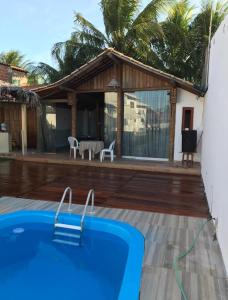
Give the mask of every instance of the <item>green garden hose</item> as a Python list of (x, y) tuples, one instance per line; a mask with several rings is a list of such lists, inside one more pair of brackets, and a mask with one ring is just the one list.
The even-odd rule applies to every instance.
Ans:
[(212, 218), (210, 218), (205, 221), (203, 221), (201, 225), (200, 225), (196, 235), (193, 240), (189, 248), (185, 251), (179, 254), (178, 256), (174, 258), (173, 265), (173, 269), (175, 273), (176, 281), (179, 289), (184, 300), (188, 300), (183, 284), (183, 283), (181, 280), (178, 267), (178, 262), (189, 254), (194, 248), (201, 232), (204, 228), (206, 224), (212, 220)]

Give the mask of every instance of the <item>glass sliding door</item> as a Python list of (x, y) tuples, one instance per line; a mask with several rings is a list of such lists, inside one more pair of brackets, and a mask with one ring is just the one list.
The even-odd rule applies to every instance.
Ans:
[(107, 92), (105, 93), (104, 102), (104, 139), (105, 147), (108, 147), (111, 142), (115, 139), (116, 139), (117, 123), (117, 93), (115, 92)]
[(123, 156), (129, 156), (151, 158), (168, 158), (169, 144), (170, 111), (170, 102), (169, 91), (165, 90), (158, 91), (138, 91), (124, 94), (124, 121), (123, 144)]

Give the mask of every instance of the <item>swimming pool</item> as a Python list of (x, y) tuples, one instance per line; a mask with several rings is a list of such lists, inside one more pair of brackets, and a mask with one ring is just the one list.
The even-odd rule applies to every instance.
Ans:
[[(50, 299), (61, 300), (65, 299), (72, 300), (138, 300), (139, 296), (141, 274), (144, 251), (144, 239), (141, 233), (133, 227), (127, 224), (106, 219), (86, 217), (81, 246), (66, 245), (53, 242), (54, 212), (36, 211), (22, 211), (0, 216), (0, 298), (6, 300), (31, 300)], [(61, 214), (61, 219), (75, 226), (81, 220), (79, 215)]]

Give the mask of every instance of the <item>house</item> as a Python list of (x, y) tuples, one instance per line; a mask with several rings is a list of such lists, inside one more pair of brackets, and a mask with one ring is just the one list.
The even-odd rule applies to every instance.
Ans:
[(28, 80), (27, 75), (28, 73), (29, 72), (24, 69), (16, 66), (12, 66), (8, 64), (2, 63), (0, 63), (0, 80), (7, 82), (15, 86), (22, 86), (20, 87), (27, 86), (28, 84)]
[[(22, 87), (27, 84), (27, 71), (21, 68), (17, 67), (11, 66), (7, 64), (0, 63), (0, 124), (2, 123), (6, 124), (7, 132), (8, 136), (7, 139), (10, 146), (6, 146), (6, 149), (22, 149), (23, 145), (30, 148), (36, 148), (37, 144), (37, 125), (36, 121), (37, 115), (36, 109), (30, 105), (36, 97), (33, 92), (23, 89)], [(4, 152), (4, 150), (0, 148), (0, 152)]]
[[(161, 160), (181, 160), (181, 128), (198, 129), (202, 127), (203, 102), (202, 92), (191, 83), (151, 67), (129, 57), (109, 47), (95, 58), (64, 78), (52, 84), (34, 89), (40, 97), (44, 114), (42, 120), (46, 120), (43, 137), (45, 140), (46, 150), (55, 150), (67, 145), (67, 137), (71, 135), (76, 137), (80, 140), (87, 139), (102, 139), (107, 145), (116, 138), (116, 154), (118, 158), (125, 157)], [(194, 159), (199, 160), (199, 154)]]
[(28, 71), (22, 68), (14, 66), (11, 66), (12, 74), (12, 84), (14, 85), (23, 87), (28, 85)]

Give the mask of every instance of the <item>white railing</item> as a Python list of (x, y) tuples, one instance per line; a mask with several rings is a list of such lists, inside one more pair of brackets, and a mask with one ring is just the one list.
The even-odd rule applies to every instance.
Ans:
[(81, 232), (83, 229), (84, 220), (87, 210), (87, 208), (89, 204), (90, 198), (91, 200), (91, 208), (90, 213), (93, 214), (94, 212), (94, 190), (92, 189), (90, 189), (88, 193), (87, 198), (83, 211), (80, 224), (81, 228)]
[(62, 196), (61, 200), (55, 215), (55, 220), (54, 218), (55, 225), (57, 222), (58, 216), (60, 212), (61, 207), (65, 199), (67, 192), (69, 193), (69, 200), (68, 209), (69, 213), (71, 211), (72, 199), (72, 189), (69, 187), (67, 187), (64, 191), (63, 195)]

